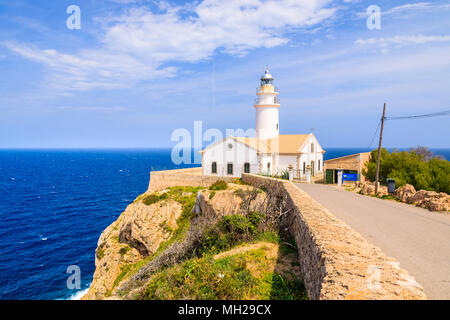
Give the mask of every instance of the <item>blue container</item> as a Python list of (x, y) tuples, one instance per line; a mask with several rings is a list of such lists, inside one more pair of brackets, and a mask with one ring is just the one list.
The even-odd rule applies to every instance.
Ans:
[(354, 174), (344, 173), (343, 176), (343, 181), (358, 181), (358, 174)]

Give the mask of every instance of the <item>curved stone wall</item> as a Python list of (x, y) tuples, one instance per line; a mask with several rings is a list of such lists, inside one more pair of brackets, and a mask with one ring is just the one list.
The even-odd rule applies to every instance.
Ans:
[(274, 193), (282, 198), (283, 208), (289, 215), (288, 219), (289, 231), (295, 239), (299, 250), (299, 256), (303, 279), (311, 299), (426, 299), (423, 289), (407, 271), (399, 267), (399, 262), (392, 258), (387, 257), (380, 249), (367, 241), (359, 234), (304, 192), (288, 181), (249, 174), (244, 174), (242, 178), (244, 182), (260, 187), (264, 187), (268, 192)]

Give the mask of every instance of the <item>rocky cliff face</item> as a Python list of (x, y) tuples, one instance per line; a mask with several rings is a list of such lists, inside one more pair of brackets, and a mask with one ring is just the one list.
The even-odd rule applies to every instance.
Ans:
[[(228, 184), (228, 190), (212, 191), (202, 187), (174, 187), (152, 193), (148, 192), (138, 197), (133, 203), (129, 205), (119, 218), (103, 231), (98, 241), (95, 258), (96, 269), (93, 277), (93, 281), (88, 292), (82, 299), (118, 299), (117, 290), (144, 266), (155, 253), (165, 249), (172, 241), (182, 238), (184, 233), (188, 233), (191, 226), (203, 223), (209, 219), (214, 219), (221, 216), (235, 214), (242, 210), (243, 198), (251, 187), (244, 185)], [(255, 207), (262, 202), (262, 196), (257, 196), (251, 207)]]
[(104, 299), (114, 294), (117, 287), (121, 281), (119, 277), (123, 270), (123, 267), (134, 263), (155, 252), (163, 241), (166, 241), (177, 227), (176, 220), (180, 217), (182, 210), (180, 204), (173, 200), (164, 201), (164, 203), (156, 203), (148, 205), (138, 198), (134, 203), (130, 204), (117, 220), (104, 230), (99, 239), (96, 251), (95, 261), (96, 269), (94, 274), (93, 281), (88, 292), (82, 299)]

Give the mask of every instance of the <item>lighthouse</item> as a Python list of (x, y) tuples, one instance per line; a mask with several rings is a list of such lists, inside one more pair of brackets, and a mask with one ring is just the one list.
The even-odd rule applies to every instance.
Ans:
[(279, 135), (279, 112), (280, 102), (278, 98), (278, 90), (273, 83), (274, 80), (267, 67), (261, 78), (260, 87), (257, 88), (256, 93), (258, 97), (256, 98), (254, 106), (256, 110), (256, 134), (258, 140), (265, 140), (274, 138)]

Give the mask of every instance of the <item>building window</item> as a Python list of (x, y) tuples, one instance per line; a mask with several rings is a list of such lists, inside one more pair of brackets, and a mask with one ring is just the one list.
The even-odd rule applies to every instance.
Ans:
[(244, 173), (250, 173), (250, 163), (245, 163), (244, 166)]
[(279, 124), (276, 124), (276, 129), (278, 132), (279, 128)]
[(311, 153), (315, 152), (314, 151), (314, 143), (311, 143)]
[(318, 166), (317, 170), (320, 171), (321, 170), (320, 167), (321, 164), (319, 159), (318, 162)]
[(218, 173), (217, 172), (217, 163), (215, 162), (212, 163), (211, 172), (214, 174)]
[(303, 174), (306, 174), (306, 164), (307, 163), (303, 162)]
[(233, 165), (232, 163), (228, 163), (227, 166), (227, 174), (229, 175), (233, 175)]

